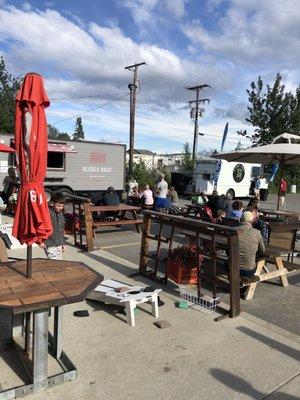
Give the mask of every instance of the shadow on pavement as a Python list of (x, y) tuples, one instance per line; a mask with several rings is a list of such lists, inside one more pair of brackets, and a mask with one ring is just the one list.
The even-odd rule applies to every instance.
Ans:
[(300, 361), (300, 351), (299, 351), (294, 348), (279, 342), (266, 336), (252, 330), (248, 328), (241, 326), (242, 327), (237, 327), (236, 329), (245, 334), (252, 337), (253, 338), (282, 353), (296, 360), (296, 361)]
[(231, 373), (217, 368), (214, 368), (210, 370), (211, 375), (220, 382), (239, 393), (242, 393), (254, 399), (258, 400), (271, 399), (272, 394), (276, 395), (276, 400), (296, 400), (299, 398), (282, 392), (272, 392), (265, 394), (258, 390), (253, 387), (249, 382), (244, 379), (237, 376)]

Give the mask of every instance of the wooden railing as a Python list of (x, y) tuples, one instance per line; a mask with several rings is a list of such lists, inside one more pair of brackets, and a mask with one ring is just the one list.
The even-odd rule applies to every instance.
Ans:
[[(240, 313), (240, 280), (238, 254), (239, 246), (238, 229), (195, 220), (193, 219), (150, 211), (143, 211), (144, 218), (143, 222), (139, 270), (141, 274), (153, 278), (157, 278), (159, 264), (164, 266), (166, 272), (162, 279), (165, 283), (167, 279), (166, 259), (161, 258), (161, 247), (162, 243), (168, 243), (168, 254), (172, 251), (174, 244), (174, 238), (175, 234), (184, 234), (192, 236), (197, 247), (197, 254), (202, 254), (204, 258), (204, 266), (198, 265), (198, 280), (197, 278), (198, 296), (201, 292), (201, 281), (208, 281), (212, 286), (213, 297), (216, 297), (217, 289), (227, 284), (221, 279), (218, 271), (219, 265), (227, 263), (228, 268), (230, 300), (230, 304), (229, 317), (237, 317)], [(157, 247), (154, 255), (149, 250), (151, 241), (157, 241)], [(156, 221), (156, 234), (151, 233), (152, 221)], [(166, 231), (165, 227), (169, 227), (169, 232), (165, 237), (162, 233)], [(150, 266), (149, 260), (153, 260)]]

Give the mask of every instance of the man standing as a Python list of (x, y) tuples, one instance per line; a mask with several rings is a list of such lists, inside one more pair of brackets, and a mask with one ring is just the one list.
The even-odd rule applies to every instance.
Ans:
[(240, 275), (242, 276), (249, 277), (254, 275), (256, 271), (256, 266), (257, 256), (261, 254), (265, 251), (265, 247), (261, 233), (259, 230), (253, 228), (252, 224), (253, 218), (253, 213), (250, 211), (245, 211), (241, 217), (241, 233), (239, 233), (239, 259)]
[(168, 183), (164, 180), (165, 176), (164, 174), (160, 174), (159, 177), (159, 182), (156, 187), (156, 207), (159, 212), (165, 212), (167, 199), (168, 189)]

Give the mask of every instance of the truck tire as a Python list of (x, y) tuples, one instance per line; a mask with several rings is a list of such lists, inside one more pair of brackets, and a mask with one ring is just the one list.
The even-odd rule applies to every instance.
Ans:
[(235, 197), (235, 193), (233, 189), (229, 189), (226, 193), (226, 196), (230, 198), (232, 201)]
[(45, 189), (45, 193), (47, 201), (48, 202), (49, 202), (51, 197), (52, 191), (51, 189), (46, 187)]
[(61, 188), (56, 191), (60, 193), (61, 193), (66, 196), (71, 195), (74, 193), (70, 190), (72, 189), (66, 188)]

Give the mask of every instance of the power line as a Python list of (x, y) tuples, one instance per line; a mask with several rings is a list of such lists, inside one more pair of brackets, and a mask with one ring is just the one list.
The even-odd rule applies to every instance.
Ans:
[[(58, 98), (53, 98), (49, 100), (51, 101), (67, 100), (72, 99), (83, 99), (90, 98), (107, 97), (112, 95), (110, 94), (99, 94), (99, 95), (81, 96), (62, 97)], [(125, 94), (125, 91), (124, 93), (121, 94)], [(118, 95), (116, 94), (115, 94), (113, 95)]]
[(60, 123), (64, 122), (68, 120), (76, 118), (86, 114), (95, 110), (103, 107), (119, 100), (129, 95), (126, 93), (119, 97), (103, 104), (99, 106), (93, 108), (79, 114), (75, 114), (69, 117), (62, 120), (57, 121), (52, 124), (52, 125), (56, 125)]

